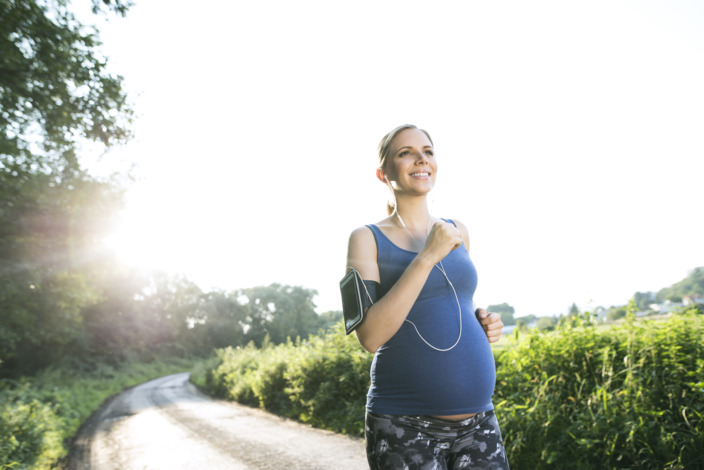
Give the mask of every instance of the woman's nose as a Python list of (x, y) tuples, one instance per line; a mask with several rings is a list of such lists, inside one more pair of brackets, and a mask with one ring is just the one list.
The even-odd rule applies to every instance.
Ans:
[(418, 163), (427, 163), (428, 161), (428, 156), (424, 153), (426, 152), (419, 152), (417, 160)]

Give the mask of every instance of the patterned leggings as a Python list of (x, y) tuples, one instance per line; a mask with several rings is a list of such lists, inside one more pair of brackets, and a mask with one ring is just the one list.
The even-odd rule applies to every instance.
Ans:
[(365, 432), (368, 463), (371, 470), (436, 470), (459, 469), (485, 469), (508, 470), (509, 466), (506, 456), (497, 419), (493, 411), (485, 411), (463, 421), (451, 421), (425, 416), (396, 416), (367, 413), (365, 423)]

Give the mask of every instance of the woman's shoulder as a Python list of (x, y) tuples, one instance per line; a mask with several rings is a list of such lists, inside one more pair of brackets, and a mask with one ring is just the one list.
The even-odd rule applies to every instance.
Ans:
[(393, 225), (392, 222), (391, 217), (388, 217), (380, 221), (362, 226), (355, 228), (351, 233), (350, 238), (366, 238), (373, 237), (373, 227), (383, 231), (384, 229)]
[(369, 226), (362, 226), (353, 230), (350, 235), (349, 239), (347, 257), (347, 267), (351, 266), (358, 270), (364, 279), (374, 280), (379, 281), (378, 268), (376, 265), (377, 249), (375, 237)]
[(350, 245), (359, 245), (357, 244), (367, 245), (370, 243), (374, 243), (374, 236), (371, 228), (369, 225), (366, 225), (355, 228), (350, 234), (349, 239)]

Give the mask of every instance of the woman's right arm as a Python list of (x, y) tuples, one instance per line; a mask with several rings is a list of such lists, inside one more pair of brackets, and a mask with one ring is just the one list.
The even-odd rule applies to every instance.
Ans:
[[(421, 291), (434, 265), (445, 257), (453, 249), (459, 245), (456, 229), (452, 230), (443, 223), (435, 224), (431, 231), (425, 246), (409, 265), (394, 286), (381, 298), (368, 308), (365, 319), (356, 330), (359, 342), (367, 351), (374, 353), (396, 333), (403, 323)], [(361, 227), (351, 234), (348, 247), (347, 265), (355, 268), (364, 280), (380, 281), (377, 259), (377, 249), (373, 234), (368, 227)]]

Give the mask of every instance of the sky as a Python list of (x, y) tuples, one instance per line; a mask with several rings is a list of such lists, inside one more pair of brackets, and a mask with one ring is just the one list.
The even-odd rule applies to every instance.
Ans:
[(341, 309), (338, 283), (344, 273), (348, 234), (357, 227), (384, 219), (388, 191), (375, 177), (378, 142), (386, 132), (403, 123), (415, 124), (432, 134), (439, 167), (436, 186), (430, 197), (432, 215), (461, 220), (470, 230), (470, 254), (480, 274), (475, 301), (480, 306), (508, 302), (519, 316), (565, 314), (574, 301), (582, 311), (623, 304), (637, 291), (655, 291), (679, 281), (704, 262), (702, 201), (704, 193), (704, 5), (696, 1), (438, 1), (198, 1), (136, 0), (126, 18), (86, 16), (86, 0), (76, 0), (75, 13), (99, 26), (110, 70), (123, 76), (136, 114), (134, 140), (100, 158), (87, 152), (85, 163), (97, 176), (134, 166), (120, 225), (108, 241), (126, 263), (183, 274), (206, 290), (232, 290), (275, 283), (315, 288), (318, 312)]

